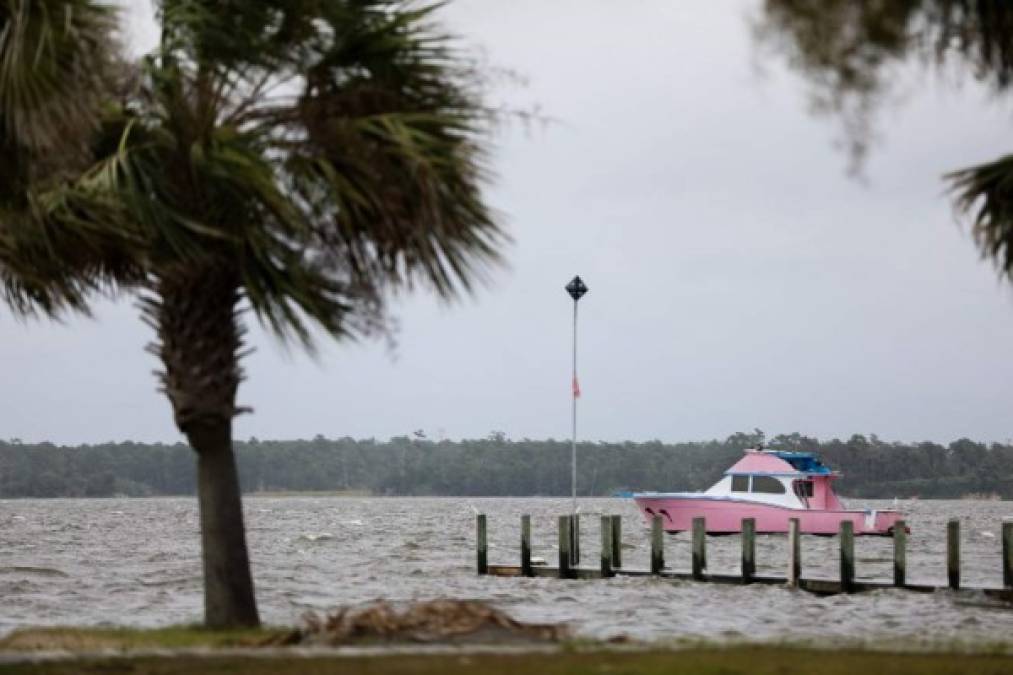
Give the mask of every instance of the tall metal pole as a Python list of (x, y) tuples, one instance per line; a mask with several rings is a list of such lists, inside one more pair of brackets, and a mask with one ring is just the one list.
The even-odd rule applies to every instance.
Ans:
[(577, 475), (577, 451), (576, 447), (577, 427), (577, 402), (578, 396), (577, 387), (577, 323), (578, 301), (574, 298), (573, 309), (573, 366), (572, 417), (571, 474), (572, 508), (574, 514), (577, 514), (577, 491), (576, 487)]
[(571, 483), (572, 509), (575, 517), (577, 513), (577, 449), (576, 445), (577, 433), (577, 400), (580, 394), (577, 376), (577, 335), (578, 301), (589, 290), (579, 276), (575, 276), (566, 286), (565, 289), (573, 299), (573, 355), (572, 388), (572, 434), (571, 457)]

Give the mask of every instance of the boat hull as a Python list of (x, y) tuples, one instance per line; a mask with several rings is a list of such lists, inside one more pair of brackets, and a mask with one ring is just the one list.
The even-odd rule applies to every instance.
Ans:
[(635, 495), (634, 500), (648, 525), (656, 514), (661, 516), (664, 530), (671, 533), (691, 530), (693, 518), (704, 517), (706, 533), (715, 534), (741, 533), (743, 518), (754, 518), (756, 533), (786, 533), (790, 518), (798, 518), (801, 534), (833, 535), (838, 533), (842, 522), (851, 521), (856, 535), (890, 535), (896, 522), (902, 519), (902, 513), (890, 510), (837, 510), (797, 509), (747, 500), (707, 497)]

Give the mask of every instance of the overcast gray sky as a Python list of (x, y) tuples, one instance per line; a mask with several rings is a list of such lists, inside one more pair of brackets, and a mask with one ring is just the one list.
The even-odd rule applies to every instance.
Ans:
[[(945, 172), (1010, 151), (1010, 112), (970, 83), (955, 91), (926, 78), (911, 81), (905, 101), (882, 116), (883, 142), (872, 152), (864, 185), (845, 176), (846, 157), (834, 150), (835, 122), (807, 115), (804, 85), (775, 61), (757, 61), (747, 22), (754, 3), (655, 0), (456, 0), (442, 13), (446, 21), (493, 64), (524, 74), (527, 86), (505, 85), (495, 96), (521, 107), (536, 103), (557, 122), (544, 128), (516, 126), (498, 134), (494, 161), (499, 177), (488, 193), (515, 240), (490, 287), (450, 307), (418, 294), (394, 307), (400, 326), (396, 351), (381, 343), (339, 344), (323, 341), (317, 357), (286, 349), (256, 329), (240, 400), (256, 411), (237, 420), (237, 437), (291, 438), (317, 435), (385, 438), (422, 428), (431, 437), (478, 437), (500, 429), (514, 439), (569, 436), (571, 303), (562, 286), (578, 272), (591, 288), (581, 303), (581, 437), (590, 440), (700, 440), (758, 427), (770, 434), (797, 431), (822, 437), (872, 432), (894, 440), (1013, 438), (1013, 301), (988, 264), (980, 262), (966, 231), (957, 225), (939, 177)], [(0, 308), (0, 437), (71, 444), (112, 440), (179, 441), (152, 372), (159, 365), (142, 348), (152, 337), (130, 300), (98, 305), (95, 320), (71, 319), (60, 325), (18, 322)], [(136, 50), (148, 49), (156, 33), (147, 0), (130, 6), (130, 42)]]

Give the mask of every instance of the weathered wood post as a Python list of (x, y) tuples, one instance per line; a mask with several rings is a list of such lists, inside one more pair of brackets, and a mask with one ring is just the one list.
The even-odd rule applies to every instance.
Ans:
[(744, 518), (742, 521), (742, 548), (741, 569), (742, 581), (745, 585), (751, 582), (755, 574), (755, 518)]
[(613, 548), (612, 553), (612, 560), (613, 568), (618, 568), (622, 567), (622, 524), (620, 515), (611, 515), (612, 523), (612, 532), (611, 539)]
[(664, 566), (664, 542), (663, 538), (664, 534), (662, 517), (659, 515), (654, 515), (652, 519), (651, 536), (651, 573), (655, 575), (661, 574)]
[(571, 577), (571, 552), (570, 548), (572, 543), (571, 527), (572, 519), (571, 515), (559, 516), (558, 523), (558, 546), (559, 552), (558, 573), (559, 579), (566, 579)]
[(487, 556), (488, 552), (487, 537), (487, 519), (485, 514), (478, 514), (476, 517), (476, 543), (477, 565), (477, 574), (484, 575), (488, 573), (488, 560)]
[(706, 548), (705, 525), (705, 518), (701, 517), (695, 517), (692, 522), (692, 574), (693, 578), (699, 580), (703, 578), (703, 571), (706, 567)]
[(951, 589), (959, 589), (960, 585), (960, 522), (956, 519), (951, 519), (947, 524), (947, 570), (948, 584)]
[(521, 566), (521, 572), (523, 576), (533, 576), (533, 572), (531, 562), (531, 517), (527, 514), (521, 515), (521, 539), (520, 544)]
[(600, 520), (601, 524), (601, 577), (606, 578), (613, 576), (612, 565), (612, 534), (611, 517), (607, 515), (602, 515)]
[(1003, 521), (1002, 526), (1003, 576), (1003, 585), (1008, 588), (1013, 588), (1013, 521)]
[(847, 593), (853, 591), (854, 569), (854, 530), (853, 523), (849, 520), (841, 522), (839, 531), (840, 545), (840, 583), (842, 592)]
[(893, 527), (893, 575), (894, 585), (898, 587), (903, 587), (906, 583), (906, 539), (907, 531), (905, 521), (901, 520), (895, 523)]
[(570, 556), (571, 566), (577, 566), (580, 561), (580, 518), (579, 514), (575, 513), (572, 516), (571, 532), (572, 542), (570, 550)]
[(788, 524), (788, 548), (789, 552), (788, 559), (787, 582), (788, 586), (793, 587), (798, 587), (801, 569), (800, 548), (800, 523), (798, 518), (790, 518)]

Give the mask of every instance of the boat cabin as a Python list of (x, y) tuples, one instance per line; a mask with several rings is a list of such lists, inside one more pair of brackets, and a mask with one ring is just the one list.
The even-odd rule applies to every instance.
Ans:
[(844, 508), (831, 487), (831, 481), (841, 475), (827, 468), (813, 453), (761, 450), (747, 450), (745, 456), (725, 472), (725, 476), (707, 491), (706, 495), (753, 501), (803, 509), (836, 510)]

